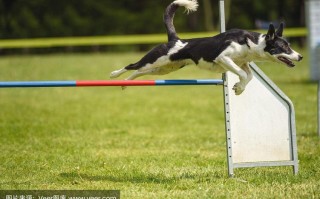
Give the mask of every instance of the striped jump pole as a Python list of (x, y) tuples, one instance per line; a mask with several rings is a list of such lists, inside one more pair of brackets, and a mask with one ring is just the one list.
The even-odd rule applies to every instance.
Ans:
[(86, 87), (119, 86), (167, 86), (200, 85), (223, 85), (223, 79), (191, 79), (189, 80), (86, 80), (64, 81), (6, 81), (0, 82), (0, 88), (18, 88), (24, 87), (22, 88), (29, 87)]

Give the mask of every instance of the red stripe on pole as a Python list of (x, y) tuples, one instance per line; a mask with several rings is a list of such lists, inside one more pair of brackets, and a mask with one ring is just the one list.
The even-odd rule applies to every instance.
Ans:
[(155, 81), (153, 80), (93, 80), (86, 80), (82, 81), (76, 81), (76, 86), (81, 87), (100, 86), (148, 86), (155, 85)]

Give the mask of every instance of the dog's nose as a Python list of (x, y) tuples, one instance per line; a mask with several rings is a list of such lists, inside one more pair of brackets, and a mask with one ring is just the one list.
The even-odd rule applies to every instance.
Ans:
[(298, 55), (298, 61), (300, 61), (304, 58), (303, 57), (302, 55)]

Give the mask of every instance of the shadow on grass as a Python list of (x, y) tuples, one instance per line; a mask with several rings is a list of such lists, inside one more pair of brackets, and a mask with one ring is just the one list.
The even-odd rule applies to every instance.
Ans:
[(166, 184), (170, 183), (174, 183), (177, 179), (170, 177), (160, 177), (156, 175), (149, 174), (145, 175), (141, 174), (141, 173), (134, 176), (122, 176), (104, 175), (106, 176), (100, 175), (90, 175), (82, 173), (61, 173), (60, 176), (71, 180), (75, 180), (96, 181), (104, 181), (121, 182), (142, 183), (166, 183)]
[(186, 180), (191, 179), (189, 180), (204, 181), (211, 181), (215, 179), (225, 178), (225, 176), (218, 173), (212, 174), (212, 173), (204, 175), (190, 174), (182, 174), (178, 176), (172, 176), (168, 177), (161, 174), (143, 173), (126, 174), (112, 175), (90, 175), (83, 173), (69, 172), (71, 173), (61, 173), (60, 176), (64, 178), (68, 179), (71, 181), (77, 180), (94, 181), (105, 181), (120, 182), (143, 183), (167, 184), (172, 184), (182, 180)]

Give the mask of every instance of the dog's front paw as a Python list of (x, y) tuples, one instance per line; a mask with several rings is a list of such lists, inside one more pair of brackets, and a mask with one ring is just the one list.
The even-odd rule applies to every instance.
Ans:
[(245, 89), (245, 86), (242, 86), (244, 85), (239, 82), (235, 84), (233, 88), (233, 90), (234, 90), (236, 95), (240, 95)]

